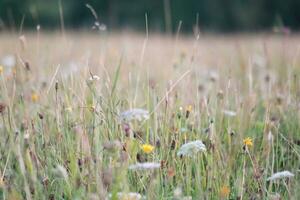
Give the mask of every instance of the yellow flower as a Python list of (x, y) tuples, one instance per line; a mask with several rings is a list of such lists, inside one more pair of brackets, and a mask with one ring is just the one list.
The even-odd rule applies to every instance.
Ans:
[(37, 95), (35, 92), (33, 94), (32, 92), (31, 99), (33, 102), (37, 102), (39, 99), (38, 93)]
[(71, 110), (73, 110), (71, 106), (70, 106), (66, 108), (66, 111), (71, 112), (73, 111)]
[(230, 188), (227, 186), (222, 186), (220, 189), (220, 197), (223, 198), (227, 198), (229, 196), (230, 192)]
[(189, 105), (186, 107), (186, 111), (191, 112), (193, 107), (191, 106), (193, 105)]
[(144, 152), (148, 154), (152, 152), (154, 150), (154, 146), (153, 146), (149, 144), (145, 144), (141, 146), (141, 147), (143, 151)]
[(243, 144), (247, 147), (252, 147), (253, 145), (252, 139), (249, 137), (248, 137), (243, 140)]
[(2, 74), (4, 70), (3, 66), (0, 65), (0, 74)]

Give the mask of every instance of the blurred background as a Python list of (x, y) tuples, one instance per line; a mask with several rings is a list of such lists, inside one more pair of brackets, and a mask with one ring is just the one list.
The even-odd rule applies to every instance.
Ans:
[(298, 31), (300, 26), (300, 0), (0, 0), (0, 30), (10, 30), (14, 28), (19, 28), (22, 24), (25, 29), (30, 29), (35, 28), (38, 24), (44, 29), (61, 28), (62, 24), (59, 22), (63, 19), (65, 29), (78, 29), (91, 28), (95, 21), (90, 8), (85, 5), (90, 5), (98, 15), (98, 20), (102, 27), (111, 30), (127, 29), (140, 31), (145, 29), (145, 12), (147, 14), (149, 30), (160, 32), (175, 32), (181, 22), (181, 30), (188, 33), (192, 32), (197, 23), (201, 31), (214, 32), (257, 32), (274, 30), (274, 27), (287, 27), (291, 30)]

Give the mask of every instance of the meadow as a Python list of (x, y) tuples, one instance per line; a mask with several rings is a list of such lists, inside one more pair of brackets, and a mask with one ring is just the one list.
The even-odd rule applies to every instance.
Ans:
[(128, 32), (113, 33), (63, 32), (44, 32), (40, 30), (20, 34), (0, 33), (0, 199), (14, 200), (49, 199), (118, 199), (127, 200), (146, 199), (150, 200), (231, 199), (300, 199), (300, 122), (300, 37), (296, 35), (272, 34), (246, 35), (208, 35), (188, 36), (180, 34), (169, 36), (151, 33), (147, 35)]

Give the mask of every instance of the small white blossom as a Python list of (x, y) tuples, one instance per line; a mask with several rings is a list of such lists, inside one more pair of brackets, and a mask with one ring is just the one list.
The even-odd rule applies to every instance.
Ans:
[(96, 81), (100, 80), (100, 77), (96, 75), (92, 75), (89, 79), (89, 81)]
[(267, 63), (266, 59), (263, 57), (259, 55), (254, 55), (252, 59), (252, 61), (253, 65), (259, 67), (259, 68), (263, 68), (266, 67)]
[(160, 163), (152, 162), (147, 162), (143, 163), (139, 163), (135, 164), (129, 166), (129, 169), (134, 170), (147, 170), (156, 169), (161, 167), (161, 164)]
[(204, 152), (206, 151), (206, 147), (201, 140), (195, 140), (197, 141), (193, 141), (185, 144), (181, 146), (177, 153), (177, 156), (191, 156), (196, 153), (200, 152)]
[(223, 113), (227, 116), (232, 117), (236, 116), (236, 112), (235, 111), (227, 110), (223, 110)]
[(14, 55), (7, 55), (4, 57), (3, 58), (1, 62), (4, 67), (10, 68), (15, 67), (16, 63), (16, 59)]
[(67, 179), (68, 177), (68, 173), (66, 169), (61, 165), (57, 165), (57, 166), (54, 171), (57, 176), (61, 178)]
[(121, 113), (120, 116), (120, 120), (123, 121), (129, 122), (130, 121), (135, 120), (142, 121), (144, 118), (145, 120), (149, 119), (149, 113), (148, 111), (143, 109), (136, 108), (134, 109), (128, 110)]
[(181, 187), (177, 187), (174, 191), (173, 194), (174, 192), (174, 197), (177, 198), (181, 198), (182, 194), (182, 188)]
[(294, 174), (289, 171), (281, 171), (283, 172), (278, 172), (274, 174), (270, 177), (266, 180), (268, 181), (271, 181), (279, 179), (288, 178), (294, 177)]
[(270, 130), (267, 137), (269, 142), (271, 143), (273, 140), (273, 135), (271, 131)]

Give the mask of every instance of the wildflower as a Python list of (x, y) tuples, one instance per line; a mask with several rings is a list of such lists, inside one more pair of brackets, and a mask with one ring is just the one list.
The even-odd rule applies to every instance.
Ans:
[(230, 192), (230, 188), (227, 186), (222, 186), (220, 189), (220, 197), (223, 198), (227, 198), (229, 196)]
[(227, 116), (232, 117), (236, 116), (236, 112), (235, 111), (227, 110), (223, 110), (223, 113)]
[(177, 151), (177, 156), (191, 156), (195, 153), (201, 152), (205, 152), (206, 151), (206, 147), (202, 142), (201, 140), (195, 140), (197, 141), (193, 141), (185, 144), (181, 146), (178, 152)]
[(123, 121), (128, 121), (126, 122), (134, 120), (142, 121), (142, 119), (146, 120), (149, 119), (149, 112), (147, 110), (135, 108), (135, 109), (128, 110), (121, 113), (120, 116), (120, 120)]
[(96, 81), (100, 80), (100, 77), (96, 75), (92, 75), (89, 79), (89, 81)]
[(146, 162), (142, 163), (139, 163), (131, 165), (129, 167), (130, 170), (147, 170), (156, 169), (161, 167), (161, 163), (153, 162)]
[(4, 70), (3, 66), (1, 64), (0, 66), (0, 74), (2, 74)]
[(148, 154), (152, 152), (153, 151), (155, 147), (149, 144), (145, 144), (141, 146), (141, 147), (143, 151), (143, 152)]
[(170, 178), (174, 177), (176, 173), (175, 172), (174, 168), (170, 167), (172, 168), (168, 168), (167, 173), (168, 177)]
[(10, 68), (14, 67), (16, 63), (16, 59), (14, 55), (6, 55), (2, 60), (2, 65), (6, 67)]
[(212, 70), (208, 72), (208, 77), (211, 82), (216, 82), (219, 78), (219, 74), (216, 72), (218, 71)]
[(64, 166), (60, 165), (56, 165), (58, 166), (54, 169), (54, 172), (57, 176), (58, 177), (65, 179), (69, 178), (68, 177), (68, 173)]
[(37, 102), (39, 99), (39, 97), (37, 93), (33, 92), (31, 96), (31, 100), (34, 102)]
[(288, 178), (294, 177), (294, 174), (289, 171), (281, 171), (283, 172), (278, 172), (272, 175), (271, 177), (267, 178), (267, 181), (271, 181), (279, 179)]
[(188, 118), (192, 110), (192, 105), (188, 105), (186, 108), (186, 118)]
[(186, 111), (191, 112), (193, 107), (191, 106), (193, 105), (189, 105), (186, 107)]
[(68, 106), (68, 108), (67, 106), (65, 110), (69, 112), (73, 112), (71, 111), (73, 110), (71, 106)]
[(174, 191), (173, 194), (174, 192), (174, 196), (176, 199), (180, 199), (182, 196), (182, 188), (181, 187), (177, 187)]
[(247, 147), (252, 147), (253, 146), (253, 142), (251, 138), (249, 137), (248, 137), (243, 140), (243, 144)]

